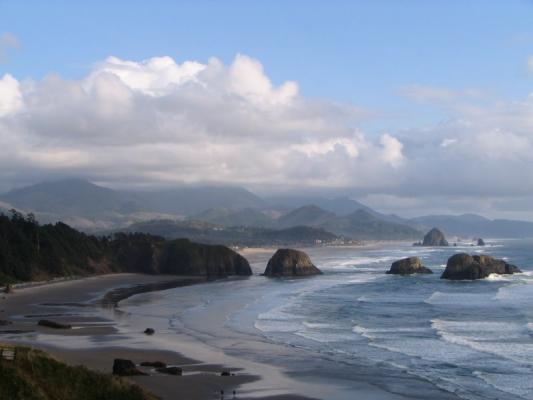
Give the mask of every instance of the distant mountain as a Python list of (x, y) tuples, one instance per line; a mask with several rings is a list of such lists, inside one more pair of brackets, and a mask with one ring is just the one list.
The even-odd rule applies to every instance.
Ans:
[(113, 212), (128, 213), (140, 210), (139, 206), (122, 195), (110, 189), (102, 187), (80, 179), (67, 179), (59, 181), (39, 183), (31, 186), (13, 190), (0, 196), (0, 199), (18, 208), (45, 213), (68, 215), (82, 215), (87, 216)]
[(239, 210), (233, 210), (222, 208), (214, 208), (195, 215), (190, 219), (204, 221), (225, 226), (266, 227), (272, 226), (275, 223), (273, 219), (258, 209), (246, 208)]
[(289, 210), (306, 206), (312, 204), (321, 208), (327, 211), (329, 211), (338, 215), (346, 215), (360, 209), (371, 211), (369, 207), (359, 202), (348, 197), (339, 197), (331, 199), (323, 197), (313, 196), (287, 196), (285, 197), (271, 197), (265, 199), (271, 207)]
[(284, 215), (281, 216), (277, 221), (278, 226), (282, 227), (303, 226), (319, 226), (338, 216), (334, 213), (323, 209), (315, 205), (307, 205), (293, 210)]
[(377, 217), (368, 211), (360, 209), (346, 216), (337, 217), (328, 221), (322, 225), (323, 228), (338, 235), (360, 240), (364, 239), (379, 240), (392, 240), (415, 239), (420, 238), (423, 233), (407, 225), (386, 221)]
[(179, 214), (188, 216), (197, 214), (210, 209), (218, 209), (239, 210), (247, 208), (263, 208), (266, 204), (264, 200), (247, 190), (239, 187), (197, 186), (185, 186), (177, 188), (165, 190), (158, 190), (147, 192), (130, 192), (131, 196), (137, 199), (149, 209), (164, 213), (175, 214)]
[(186, 238), (203, 243), (215, 243), (236, 246), (306, 245), (313, 245), (317, 243), (323, 243), (338, 242), (344, 240), (336, 235), (321, 228), (300, 226), (283, 229), (276, 229), (253, 227), (226, 227), (199, 221), (185, 221), (155, 220), (132, 224), (132, 225), (120, 231), (133, 233), (138, 232), (161, 236), (167, 239)]
[(443, 230), (447, 235), (482, 237), (497, 237), (510, 238), (533, 237), (533, 222), (501, 219), (491, 220), (475, 214), (464, 214), (462, 215), (433, 215), (414, 218), (409, 220), (410, 225), (423, 230), (436, 226)]

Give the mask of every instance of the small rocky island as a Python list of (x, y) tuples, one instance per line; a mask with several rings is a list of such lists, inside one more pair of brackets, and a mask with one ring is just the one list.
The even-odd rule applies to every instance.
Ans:
[(425, 235), (422, 243), (419, 242), (414, 244), (416, 246), (449, 246), (449, 244), (445, 237), (443, 232), (437, 228), (433, 228)]
[(440, 279), (461, 280), (471, 280), (487, 278), (490, 274), (508, 274), (519, 273), (522, 271), (517, 267), (507, 263), (503, 260), (494, 258), (486, 255), (471, 255), (464, 253), (459, 253), (449, 258), (445, 270)]
[(311, 261), (308, 255), (301, 251), (293, 249), (278, 249), (268, 262), (264, 275), (270, 277), (286, 277), (307, 276), (321, 274), (322, 273)]
[(482, 238), (478, 238), (477, 241), (477, 246), (484, 246), (486, 245), (483, 239)]
[(394, 262), (391, 266), (390, 270), (385, 273), (390, 274), (405, 275), (416, 274), (429, 274), (433, 273), (429, 268), (425, 267), (419, 257), (409, 257)]

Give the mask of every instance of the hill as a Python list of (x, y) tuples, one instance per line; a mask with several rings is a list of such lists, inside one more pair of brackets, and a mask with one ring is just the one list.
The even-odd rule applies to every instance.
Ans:
[(272, 226), (275, 223), (273, 219), (266, 215), (258, 209), (246, 208), (240, 210), (236, 210), (221, 208), (214, 208), (195, 215), (190, 218), (193, 220), (199, 220), (219, 225), (227, 226), (264, 227)]
[(349, 215), (335, 218), (330, 220), (322, 225), (325, 229), (336, 234), (360, 240), (364, 239), (381, 240), (400, 240), (415, 239), (421, 236), (421, 232), (407, 225), (387, 221), (380, 219), (369, 212), (364, 210), (358, 210)]
[(306, 205), (291, 211), (286, 214), (281, 216), (277, 221), (278, 226), (282, 227), (301, 226), (319, 226), (336, 217), (337, 215), (332, 212), (323, 209), (315, 205)]
[(371, 211), (369, 207), (357, 201), (345, 196), (344, 197), (328, 198), (317, 196), (287, 196), (283, 197), (269, 197), (265, 199), (271, 207), (286, 210), (291, 210), (312, 204), (320, 208), (338, 215), (344, 215), (352, 213), (357, 210), (361, 209)]
[(425, 230), (429, 227), (437, 226), (449, 235), (463, 236), (484, 237), (518, 238), (529, 237), (533, 237), (533, 222), (512, 220), (499, 219), (491, 220), (475, 214), (464, 214), (455, 216), (451, 215), (433, 215), (414, 218), (409, 221), (410, 225), (420, 229)]
[(11, 218), (0, 214), (0, 283), (48, 279), (55, 277), (98, 274), (113, 272), (136, 272), (152, 274), (202, 275), (209, 276), (250, 275), (251, 271), (247, 262), (243, 257), (226, 247), (194, 243), (187, 240), (166, 240), (161, 237), (144, 234), (118, 234), (111, 238), (105, 237), (100, 238), (79, 232), (63, 223), (49, 224), (41, 226), (30, 216), (26, 217), (16, 212)]
[(128, 232), (141, 232), (156, 235), (160, 235), (168, 239), (183, 238), (185, 237), (201, 243), (218, 243), (230, 246), (262, 246), (285, 245), (313, 245), (317, 243), (331, 243), (344, 240), (336, 235), (321, 228), (303, 226), (280, 229), (253, 227), (226, 227), (198, 221), (185, 221), (156, 220), (132, 224), (123, 231)]

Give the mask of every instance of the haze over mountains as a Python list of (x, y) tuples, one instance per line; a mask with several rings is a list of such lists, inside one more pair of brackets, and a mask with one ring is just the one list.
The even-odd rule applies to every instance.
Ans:
[(468, 237), (518, 237), (533, 236), (533, 223), (525, 221), (491, 220), (475, 214), (428, 216), (406, 219), (393, 215), (382, 214), (348, 197), (333, 198), (297, 196), (262, 198), (241, 187), (187, 186), (171, 189), (147, 191), (121, 191), (102, 187), (81, 179), (67, 179), (53, 182), (46, 182), (10, 191), (0, 196), (0, 209), (6, 212), (13, 207), (23, 213), (33, 212), (41, 223), (61, 221), (88, 232), (106, 232), (119, 230), (140, 231), (170, 237), (189, 237), (194, 240), (247, 243), (254, 244), (285, 239), (290, 243), (292, 239), (306, 243), (327, 242), (343, 239), (368, 240), (404, 240), (419, 239), (424, 231), (436, 225), (448, 235)]

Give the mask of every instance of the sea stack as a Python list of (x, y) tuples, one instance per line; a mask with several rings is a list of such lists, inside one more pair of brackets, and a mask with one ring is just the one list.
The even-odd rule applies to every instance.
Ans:
[(302, 251), (291, 249), (278, 249), (269, 261), (265, 270), (264, 275), (270, 277), (286, 277), (307, 276), (320, 274), (322, 273), (311, 261), (308, 255)]
[(508, 274), (519, 273), (522, 271), (517, 267), (507, 263), (503, 260), (494, 258), (486, 255), (476, 255), (472, 256), (465, 253), (459, 253), (449, 258), (445, 270), (440, 279), (461, 280), (469, 280), (482, 279), (487, 277), (491, 274)]
[(449, 244), (444, 235), (442, 231), (441, 231), (437, 228), (433, 228), (426, 234), (423, 241), (422, 246), (449, 246)]
[(391, 266), (390, 270), (385, 273), (389, 274), (408, 275), (417, 273), (424, 274), (431, 274), (432, 272), (429, 268), (425, 267), (419, 257), (409, 257), (394, 262)]
[(485, 246), (485, 243), (483, 239), (482, 238), (478, 238), (477, 241), (477, 246)]

